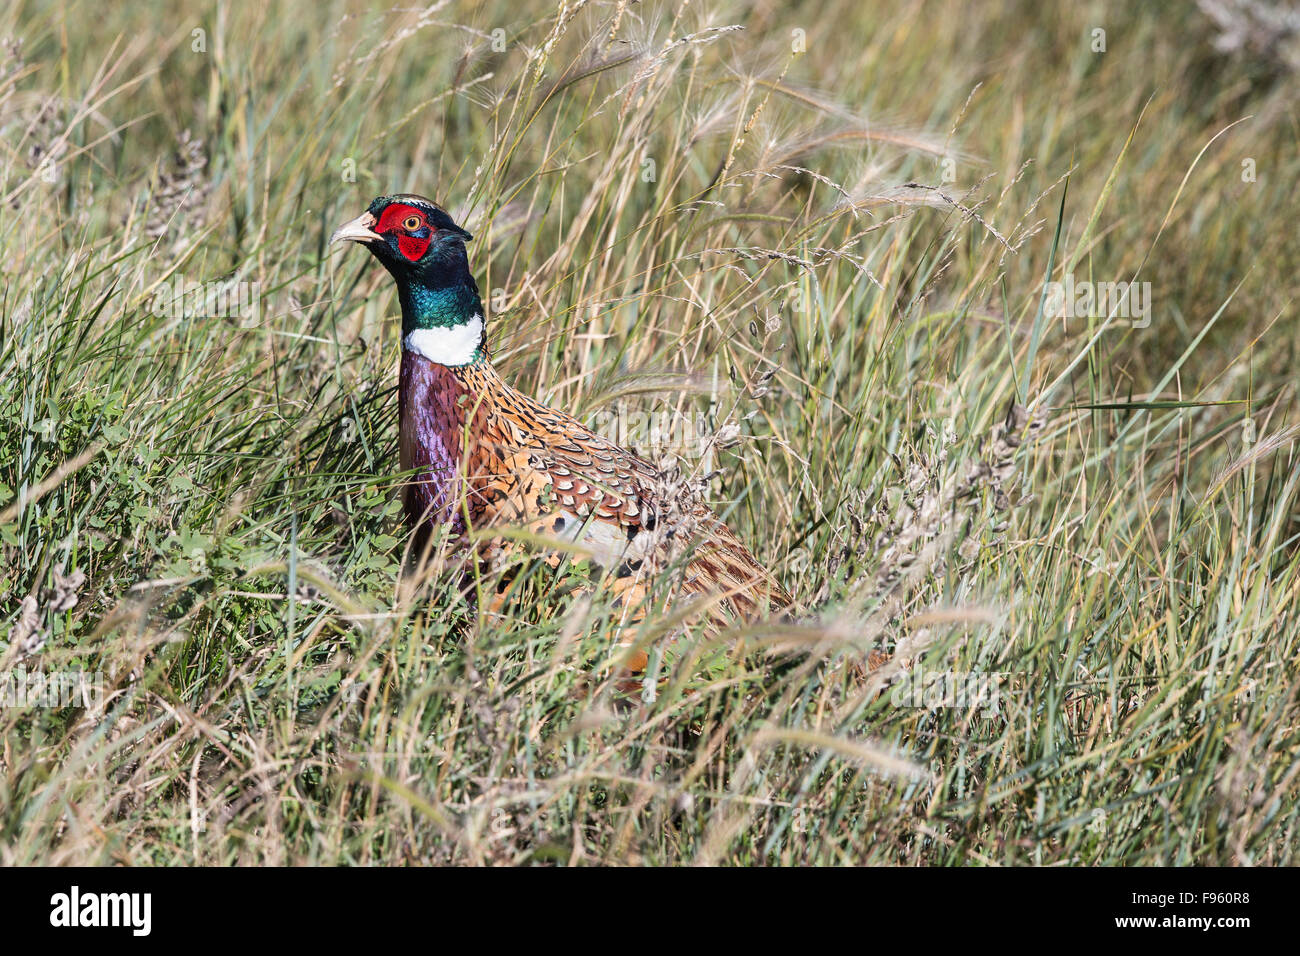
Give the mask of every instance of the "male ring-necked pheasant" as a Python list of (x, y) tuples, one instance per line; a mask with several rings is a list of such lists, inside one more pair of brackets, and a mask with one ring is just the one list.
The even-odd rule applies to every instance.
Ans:
[(376, 198), (363, 214), (336, 230), (331, 239), (363, 243), (396, 280), (402, 314), (402, 354), (399, 383), (401, 468), (416, 474), (405, 493), (406, 515), (418, 534), (441, 522), (458, 534), (469, 528), (513, 526), (585, 549), (606, 572), (604, 579), (626, 614), (635, 615), (654, 577), (675, 564), (683, 569), (677, 596), (702, 599), (710, 617), (747, 618), (789, 605), (789, 596), (721, 521), (686, 490), (667, 490), (655, 466), (592, 432), (571, 416), (544, 406), (505, 383), (489, 361), (482, 303), (468, 264), (465, 244), (471, 237), (444, 210), (422, 196), (400, 195)]

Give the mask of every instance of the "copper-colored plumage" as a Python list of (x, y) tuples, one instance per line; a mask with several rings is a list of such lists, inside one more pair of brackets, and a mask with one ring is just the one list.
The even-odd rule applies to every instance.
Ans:
[[(654, 577), (682, 561), (678, 597), (703, 598), (711, 618), (747, 619), (789, 604), (791, 598), (717, 517), (683, 488), (666, 488), (656, 467), (590, 431), (573, 417), (542, 405), (506, 384), (488, 361), (457, 367), (441, 365), (409, 351), (403, 353), (401, 372), (401, 463), (404, 470), (419, 470), (406, 495), (407, 516), (415, 524), (449, 521), (454, 529), (512, 526), (589, 549), (608, 574), (609, 585), (628, 614), (636, 614)], [(490, 549), (498, 559), (513, 549), (499, 542)]]

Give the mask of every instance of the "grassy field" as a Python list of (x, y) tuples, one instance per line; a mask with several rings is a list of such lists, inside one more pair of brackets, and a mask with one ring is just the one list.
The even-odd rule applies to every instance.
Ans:
[[(16, 0), (0, 17), (0, 265), (0, 678), (0, 863), (177, 864), (1287, 864), (1300, 841), (1300, 512), (1296, 381), (1300, 269), (1297, 35), (1250, 18), (1260, 4), (1045, 4), (716, 2), (257, 4)], [(525, 566), (502, 614), (460, 598), (454, 548), (429, 576), (408, 573), (396, 445), (397, 302), (388, 277), (359, 250), (326, 245), (333, 227), (395, 190), (438, 198), (469, 226), (496, 364), (516, 386), (605, 429), (694, 481), (799, 600), (797, 617), (713, 637), (681, 629), (671, 607), (624, 636), (653, 652), (641, 693), (619, 692), (608, 603), (578, 588), (586, 568)], [(1146, 316), (1084, 302), (1064, 317), (1049, 284), (1133, 282)], [(76, 670), (100, 677), (83, 699), (53, 707), (32, 681)]]

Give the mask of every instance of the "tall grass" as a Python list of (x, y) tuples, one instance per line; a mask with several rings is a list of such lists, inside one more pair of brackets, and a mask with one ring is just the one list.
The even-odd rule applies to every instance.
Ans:
[[(0, 709), (0, 861), (8, 863), (532, 863), (1277, 864), (1294, 862), (1300, 765), (1295, 427), (1296, 75), (1250, 51), (1215, 48), (1215, 22), (1198, 11), (1009, 4), (975, 13), (949, 0), (896, 5), (637, 4), (223, 5), (16, 3), (0, 16), (8, 57), (0, 71), (0, 549), (0, 673), (100, 672), (105, 694), (91, 706)], [(461, 597), (454, 548), (441, 541), (431, 573), (413, 575), (396, 497), (396, 299), (383, 271), (325, 241), (376, 194), (413, 190), (443, 201), (470, 228), (495, 362), (516, 386), (590, 421), (613, 411), (703, 422), (702, 440), (677, 463), (799, 600), (796, 618), (709, 637), (682, 627), (672, 606), (621, 634), (607, 600), (582, 588), (583, 563), (517, 568), (503, 612)], [(1043, 283), (1074, 278), (1152, 283), (1152, 324), (1051, 317)], [(257, 312), (205, 316), (164, 306), (175, 283), (257, 283)], [(647, 680), (629, 695), (612, 668), (629, 639), (652, 650)], [(973, 680), (996, 699), (943, 698), (925, 674)]]

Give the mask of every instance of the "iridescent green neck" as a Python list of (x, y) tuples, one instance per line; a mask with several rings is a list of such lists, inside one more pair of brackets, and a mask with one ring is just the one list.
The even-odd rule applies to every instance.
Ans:
[(403, 318), (403, 347), (432, 361), (449, 366), (474, 365), (488, 360), (482, 303), (471, 279), (469, 284), (460, 282), (435, 288), (417, 281), (399, 284)]
[(472, 285), (459, 284), (437, 288), (431, 288), (417, 281), (405, 284), (399, 291), (403, 318), (403, 335), (417, 329), (446, 328), (462, 325), (483, 314), (481, 302), (476, 288)]
[(408, 262), (400, 256), (389, 255), (381, 259), (396, 279), (402, 311), (404, 347), (446, 365), (473, 364), (486, 359), (484, 312), (475, 281), (469, 267), (462, 233), (442, 229), (418, 262)]

